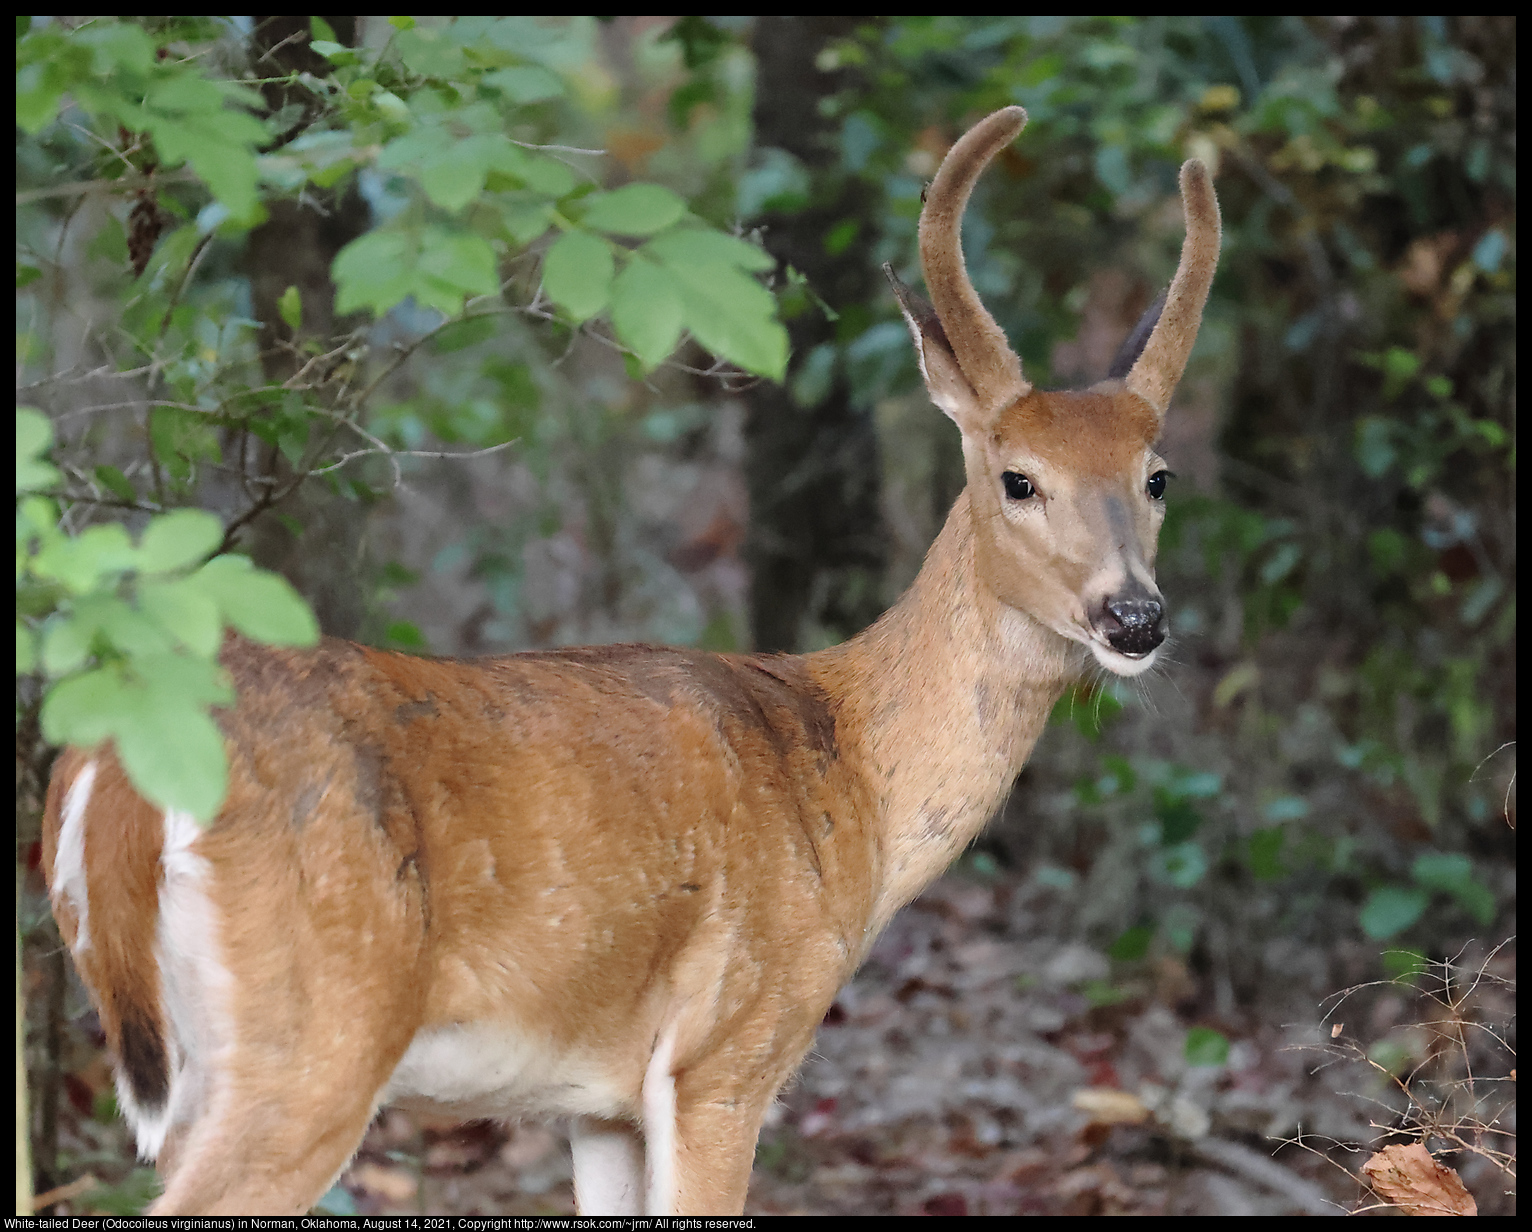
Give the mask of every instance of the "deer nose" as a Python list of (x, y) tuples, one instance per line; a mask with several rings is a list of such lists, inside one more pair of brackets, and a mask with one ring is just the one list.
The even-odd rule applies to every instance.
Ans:
[(1159, 598), (1143, 597), (1110, 599), (1105, 602), (1101, 629), (1113, 649), (1125, 655), (1142, 656), (1156, 649), (1165, 640), (1166, 630), (1163, 606)]

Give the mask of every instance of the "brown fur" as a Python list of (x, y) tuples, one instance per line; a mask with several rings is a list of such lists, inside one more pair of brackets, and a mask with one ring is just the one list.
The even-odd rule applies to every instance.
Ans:
[[(164, 1100), (168, 1079), (164, 1024), (160, 1015), (160, 983), (153, 952), (161, 822), (159, 812), (140, 798), (121, 774), (98, 775), (93, 798), (115, 821), (91, 836), (93, 855), (87, 865), (87, 892), (91, 908), (88, 925), (90, 947), (75, 957), (82, 978), (90, 988), (100, 990), (96, 1004), (108, 1047), (122, 1068), (137, 1099), (156, 1106)], [(69, 748), (56, 761), (45, 805), (48, 818), (58, 818), (65, 792), (89, 756)], [(75, 947), (79, 917), (71, 905), (55, 901), (55, 912), (65, 944)], [(57, 827), (52, 823), (43, 828), (43, 865), (50, 878), (56, 854)]]
[(1179, 177), (1186, 219), (1186, 232), (1179, 267), (1169, 289), (1159, 319), (1137, 362), (1125, 379), (1124, 386), (1150, 403), (1162, 419), (1193, 347), (1215, 270), (1221, 241), (1221, 221), (1217, 202), (1205, 164), (1193, 159), (1183, 164)]
[(961, 218), (975, 181), (993, 157), (1019, 134), (1027, 119), (1024, 109), (1012, 106), (996, 112), (974, 126), (952, 147), (928, 190), (919, 225), (919, 240), (923, 267), (938, 319), (949, 327), (948, 335), (958, 365), (983, 404), (993, 408), (1026, 393), (1029, 387), (1000, 327), (982, 304), (969, 281), (959, 239)]
[[(216, 822), (196, 840), (230, 998), (212, 1038), (213, 1080), (194, 1116), (171, 1127), (158, 1163), (168, 1182), (156, 1212), (303, 1212), (351, 1155), (401, 1057), (422, 1034), (481, 1025), (583, 1065), (616, 1105), (602, 1108), (605, 1160), (617, 1159), (653, 1095), (646, 1070), (673, 1045), (675, 1213), (739, 1212), (764, 1111), (807, 1051), (818, 1023), (883, 926), (969, 844), (1009, 790), (1061, 692), (1091, 652), (1114, 672), (1143, 670), (1164, 634), (1152, 567), (1163, 506), (1146, 492), (1163, 408), (1143, 392), (1170, 394), (1189, 304), (1202, 305), (1184, 259), (1165, 312), (1128, 379), (1077, 393), (1033, 392), (963, 272), (956, 230), (972, 181), (1025, 120), (1011, 107), (960, 140), (938, 175), (920, 232), (935, 311), (898, 287), (932, 398), (961, 427), (968, 482), (910, 591), (872, 627), (847, 644), (807, 656), (720, 655), (651, 646), (594, 647), (469, 661), (411, 658), (333, 641), (300, 653), (229, 639), (222, 652), (239, 700), (221, 719), (230, 760), (229, 796)], [(75, 956), (123, 1067), (151, 1092), (155, 1050), (168, 1048), (155, 946), (162, 836), (159, 814), (136, 796), (109, 750), (65, 753), (53, 777), (45, 820), (45, 864), (65, 939), (76, 939), (70, 901), (54, 879), (64, 793), (92, 758), (99, 768), (84, 824), (93, 948)], [(1007, 494), (1006, 473), (1024, 474), (1036, 490), (1024, 499)], [(1193, 265), (1208, 254), (1188, 239)]]

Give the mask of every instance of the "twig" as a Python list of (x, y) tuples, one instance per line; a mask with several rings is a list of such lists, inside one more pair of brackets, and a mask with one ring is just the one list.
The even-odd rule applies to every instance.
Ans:
[(53, 1188), (35, 1196), (32, 1202), (33, 1213), (43, 1208), (54, 1205), (78, 1196), (100, 1186), (100, 1180), (92, 1174), (88, 1173), (73, 1181)]
[[(360, 457), (384, 455), (391, 459), (406, 458), (448, 459), (467, 460), (499, 452), (519, 443), (522, 438), (518, 437), (492, 446), (466, 451), (395, 450), (385, 445), (376, 448), (352, 451), (343, 455), (335, 462), (325, 467), (308, 472), (310, 476), (323, 475), (340, 468), (350, 461)], [(396, 465), (395, 472), (395, 487), (401, 481)]]

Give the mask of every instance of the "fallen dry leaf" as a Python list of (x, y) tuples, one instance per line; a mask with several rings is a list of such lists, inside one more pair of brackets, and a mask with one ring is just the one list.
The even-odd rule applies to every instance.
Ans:
[(1149, 1119), (1150, 1111), (1138, 1097), (1130, 1093), (1111, 1088), (1094, 1087), (1079, 1089), (1072, 1094), (1071, 1102), (1074, 1107), (1087, 1113), (1094, 1122), (1104, 1124), (1140, 1124)]
[(1477, 1205), (1454, 1170), (1439, 1162), (1419, 1143), (1390, 1145), (1382, 1149), (1363, 1164), (1362, 1170), (1378, 1196), (1412, 1215), (1477, 1215)]
[(407, 1203), (414, 1199), (419, 1186), (418, 1178), (405, 1170), (385, 1167), (374, 1163), (362, 1162), (349, 1170), (346, 1179), (350, 1185), (376, 1194), (389, 1204), (396, 1205)]

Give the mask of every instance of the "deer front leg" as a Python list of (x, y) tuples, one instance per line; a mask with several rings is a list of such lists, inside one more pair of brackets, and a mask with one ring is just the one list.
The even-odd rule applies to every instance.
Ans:
[(720, 1090), (700, 1076), (685, 1075), (678, 1081), (673, 1173), (674, 1198), (670, 1213), (685, 1215), (742, 1215), (765, 1107), (738, 1090)]
[(727, 1048), (695, 1061), (677, 1073), (674, 1061), (676, 1031), (674, 1024), (660, 1035), (645, 1076), (642, 1097), (646, 1158), (645, 1181), (645, 1211), (651, 1215), (737, 1215), (742, 1214), (763, 1114), (778, 1085), (742, 1078), (739, 1052)]

